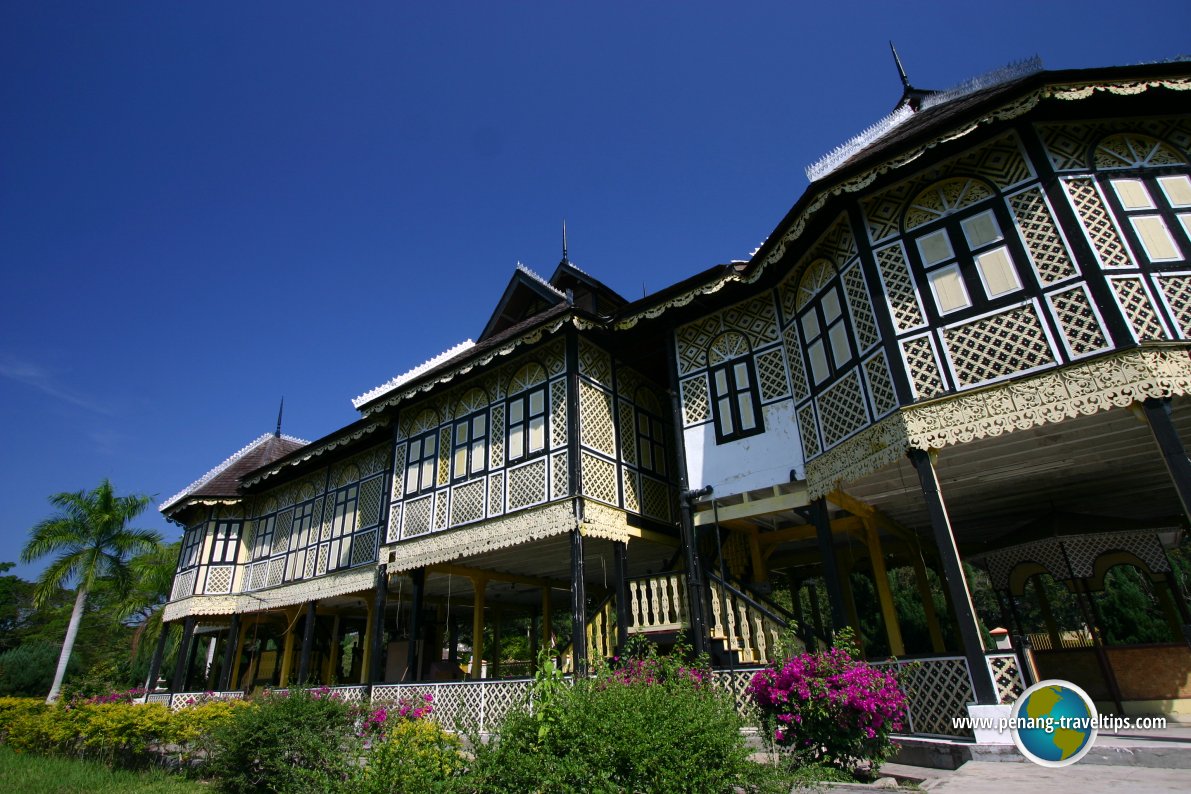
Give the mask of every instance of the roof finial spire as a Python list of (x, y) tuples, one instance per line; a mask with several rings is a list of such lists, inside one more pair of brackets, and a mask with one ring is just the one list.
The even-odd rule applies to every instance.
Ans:
[(562, 263), (569, 263), (567, 238), (566, 225), (565, 219), (563, 219), (562, 224)]
[(911, 87), (906, 73), (895, 46), (891, 39), (889, 43), (902, 86), (908, 91)]
[(280, 403), (275, 432), (275, 437), (280, 438), (281, 434), (282, 422), (284, 406), (284, 397), (282, 396)]

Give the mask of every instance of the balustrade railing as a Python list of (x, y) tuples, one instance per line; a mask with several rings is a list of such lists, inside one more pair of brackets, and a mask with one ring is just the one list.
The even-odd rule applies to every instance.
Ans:
[(710, 584), (711, 638), (723, 641), (727, 650), (735, 652), (739, 661), (744, 664), (765, 664), (774, 660), (770, 657), (776, 652), (782, 626), (751, 604), (748, 599), (714, 579)]
[(629, 633), (676, 631), (686, 628), (689, 623), (685, 576), (681, 571), (631, 578), (627, 582), (629, 605)]

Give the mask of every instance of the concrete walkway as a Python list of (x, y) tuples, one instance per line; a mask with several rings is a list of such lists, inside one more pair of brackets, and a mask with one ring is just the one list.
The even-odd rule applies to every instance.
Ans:
[(1191, 780), (1186, 770), (1138, 767), (1134, 766), (1086, 765), (1079, 763), (1063, 768), (1046, 768), (1030, 763), (976, 762), (972, 761), (954, 771), (934, 772), (922, 787), (932, 792), (941, 792), (945, 794), (1004, 794), (1011, 791), (1077, 791), (1081, 794), (1119, 794), (1123, 792), (1186, 792), (1191, 790)]

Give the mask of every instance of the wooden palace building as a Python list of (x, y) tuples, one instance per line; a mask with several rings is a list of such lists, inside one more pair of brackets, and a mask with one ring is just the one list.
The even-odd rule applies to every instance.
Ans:
[[(302, 684), (338, 687), (346, 699), (382, 699), (433, 690), (440, 711), (489, 723), (523, 693), (539, 648), (549, 648), (575, 672), (641, 634), (667, 645), (680, 633), (720, 669), (716, 678), (740, 692), (751, 668), (769, 661), (787, 626), (808, 646), (822, 645), (850, 625), (870, 659), (904, 667), (915, 733), (949, 735), (966, 704), (1007, 703), (1037, 676), (1077, 681), (1111, 712), (1179, 714), (1191, 711), (1190, 615), (1177, 564), (1191, 497), (1191, 212), (1191, 62), (1051, 72), (1030, 61), (940, 93), (909, 85), (892, 115), (807, 170), (812, 184), (749, 260), (717, 266), (631, 302), (563, 258), (548, 279), (518, 266), (475, 342), (467, 341), (353, 400), (358, 420), (316, 441), (264, 434), (160, 507), (186, 533), (165, 620), (183, 628), (176, 666), (150, 674), (164, 682), (151, 699)], [(1123, 643), (1105, 630), (1101, 602), (1125, 569), (1148, 599), (1161, 634)]]

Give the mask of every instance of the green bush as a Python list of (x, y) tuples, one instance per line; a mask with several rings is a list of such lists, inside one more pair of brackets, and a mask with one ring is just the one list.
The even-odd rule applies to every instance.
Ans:
[(367, 765), (352, 790), (364, 794), (404, 794), (408, 792), (437, 792), (450, 790), (455, 777), (462, 772), (464, 765), (461, 742), (457, 736), (447, 732), (432, 721), (420, 719), (400, 721), (388, 730), (384, 739), (373, 745), (367, 757)]
[(476, 791), (604, 792), (623, 791), (676, 792), (731, 792), (735, 786), (750, 783), (754, 768), (740, 730), (744, 726), (729, 695), (712, 686), (706, 670), (684, 663), (680, 653), (666, 657), (656, 656), (651, 645), (638, 646), (631, 658), (569, 688), (558, 685), (557, 676), (548, 662), (535, 685), (534, 712), (512, 711), (497, 729), (499, 740), (475, 747), (475, 759), (467, 779), (468, 789)]
[[(25, 643), (0, 654), (0, 695), (17, 696), (41, 696), (43, 699), (50, 690), (61, 648), (53, 643), (33, 641)], [(77, 659), (73, 655), (67, 666), (67, 675), (77, 674), (79, 667)]]
[(227, 721), (214, 730), (212, 754), (205, 769), (224, 792), (243, 793), (266, 791), (320, 794), (340, 788), (345, 782), (358, 775), (362, 744), (355, 730), (356, 712), (351, 706), (323, 694), (297, 691), (287, 695), (267, 695), (245, 708), (233, 708)]

